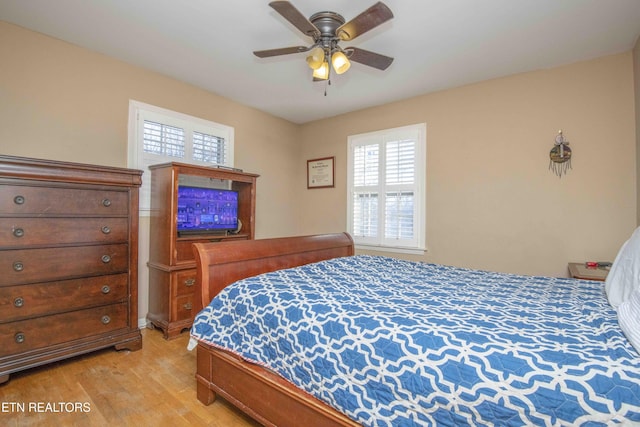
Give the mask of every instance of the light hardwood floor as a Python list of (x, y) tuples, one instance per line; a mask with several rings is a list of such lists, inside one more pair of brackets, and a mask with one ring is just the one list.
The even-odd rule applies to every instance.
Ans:
[(188, 333), (184, 332), (176, 339), (169, 341), (164, 340), (159, 330), (143, 329), (143, 349), (136, 352), (116, 351), (112, 348), (68, 360), (13, 374), (8, 382), (0, 386), (0, 426), (15, 426), (179, 426), (253, 427), (259, 425), (219, 397), (210, 406), (205, 406), (196, 399), (195, 366), (196, 362), (195, 351), (187, 352)]

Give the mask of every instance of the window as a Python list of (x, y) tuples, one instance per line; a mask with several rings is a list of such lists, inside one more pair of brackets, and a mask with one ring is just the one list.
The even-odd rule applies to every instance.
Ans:
[(419, 124), (404, 127), (351, 136), (348, 139), (348, 228), (357, 246), (366, 249), (390, 250), (412, 252), (425, 250), (425, 214), (426, 124)]
[(179, 162), (213, 166), (233, 167), (233, 150), (234, 128), (173, 111), (134, 101), (130, 101), (129, 134), (129, 163), (130, 167), (144, 170), (142, 187), (140, 193), (140, 215), (148, 214), (150, 207), (150, 173), (148, 166), (155, 164), (171, 162)]

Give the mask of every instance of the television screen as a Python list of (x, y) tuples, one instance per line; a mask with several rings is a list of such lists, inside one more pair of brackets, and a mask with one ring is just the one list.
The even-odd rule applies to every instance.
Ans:
[(207, 188), (184, 186), (179, 186), (177, 201), (177, 230), (179, 234), (194, 234), (221, 231), (236, 230), (238, 226), (238, 195), (237, 191)]

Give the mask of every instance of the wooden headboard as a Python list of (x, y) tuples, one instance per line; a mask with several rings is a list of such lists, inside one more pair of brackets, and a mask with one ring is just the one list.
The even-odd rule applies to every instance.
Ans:
[(200, 292), (201, 298), (194, 301), (198, 306), (196, 312), (208, 305), (212, 298), (228, 285), (238, 280), (263, 273), (302, 265), (323, 260), (344, 256), (350, 256), (354, 254), (354, 244), (350, 235), (346, 233), (329, 234), (252, 240), (235, 241), (215, 243), (197, 243), (193, 245), (197, 267), (196, 292)]

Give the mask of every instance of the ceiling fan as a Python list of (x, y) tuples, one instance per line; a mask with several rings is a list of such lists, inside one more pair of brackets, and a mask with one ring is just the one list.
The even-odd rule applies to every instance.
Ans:
[(329, 60), (337, 74), (342, 74), (349, 69), (351, 60), (381, 70), (388, 69), (394, 58), (355, 47), (340, 48), (339, 41), (350, 41), (389, 20), (394, 17), (391, 11), (383, 2), (378, 2), (348, 22), (338, 13), (327, 11), (315, 13), (308, 19), (288, 1), (273, 1), (269, 3), (272, 8), (304, 34), (312, 38), (314, 43), (309, 46), (298, 46), (256, 51), (252, 52), (258, 57), (262, 58), (297, 53), (310, 52), (306, 59), (309, 67), (313, 69), (313, 81), (320, 81), (329, 80), (330, 76)]

